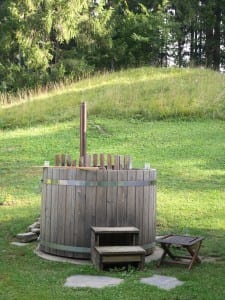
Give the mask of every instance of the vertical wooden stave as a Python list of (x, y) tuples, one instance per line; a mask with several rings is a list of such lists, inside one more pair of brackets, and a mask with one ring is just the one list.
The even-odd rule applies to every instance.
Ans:
[(112, 168), (112, 158), (111, 154), (107, 154), (107, 170), (111, 170)]
[(61, 160), (60, 155), (55, 155), (55, 166), (60, 166)]
[(105, 155), (104, 154), (100, 154), (100, 168), (103, 168), (101, 169), (105, 168)]
[[(85, 214), (86, 204), (86, 187), (84, 186), (77, 186), (76, 189), (76, 200), (75, 209), (76, 213), (75, 228), (75, 245), (78, 247), (83, 247), (84, 244), (86, 239), (85, 234), (85, 224), (86, 218)], [(77, 179), (82, 181), (86, 181), (86, 177), (87, 171), (85, 170), (77, 170)], [(76, 253), (77, 258), (81, 257), (82, 259), (82, 254)]]
[[(143, 202), (143, 244), (147, 244), (149, 243), (150, 233), (149, 227), (151, 214), (150, 211), (150, 185), (146, 184), (144, 187)], [(148, 170), (143, 170), (143, 178), (146, 183), (148, 183), (150, 180), (150, 171)]]
[(150, 180), (155, 183), (150, 186), (150, 199), (151, 211), (151, 215), (152, 221), (150, 226), (151, 230), (151, 235), (153, 244), (155, 242), (156, 228), (156, 190), (157, 188), (156, 183), (157, 173), (156, 169), (151, 169), (151, 175)]
[(109, 183), (109, 185), (107, 187), (107, 204), (106, 202), (107, 208), (107, 216), (106, 225), (109, 226), (117, 226), (117, 204), (118, 194), (117, 196), (118, 190), (118, 186), (113, 185), (115, 186), (110, 185), (111, 182), (117, 182), (118, 180), (118, 171), (114, 170), (108, 170), (107, 173), (107, 180)]
[(115, 155), (114, 158), (114, 170), (119, 170), (120, 166), (120, 156), (119, 155)]
[[(126, 226), (127, 224), (127, 199), (128, 187), (124, 186), (119, 186), (118, 184), (118, 190), (117, 209), (117, 220), (118, 226)], [(118, 183), (125, 181), (127, 181), (128, 173), (127, 171), (121, 170), (118, 173)]]
[(124, 158), (124, 169), (129, 170), (131, 169), (131, 164), (132, 164), (131, 160), (131, 156), (126, 155)]
[[(46, 220), (45, 213), (46, 207), (47, 189), (47, 185), (45, 181), (47, 180), (48, 170), (47, 166), (46, 168), (45, 166), (43, 169), (43, 176), (42, 181), (43, 179), (42, 188), (42, 194), (41, 207), (40, 230), (40, 241), (46, 241)], [(40, 249), (44, 251), (45, 251), (45, 249), (44, 245), (40, 245)]]
[(65, 154), (61, 154), (61, 166), (65, 166), (66, 162), (66, 155)]
[[(139, 237), (140, 245), (143, 245), (143, 200), (144, 190), (143, 186), (136, 186), (135, 191), (135, 199), (136, 205), (135, 203), (136, 211), (136, 227), (139, 228), (140, 232), (139, 233)], [(144, 178), (143, 175), (143, 170), (136, 170), (136, 181), (140, 181), (142, 182)]]
[[(135, 187), (134, 185), (132, 186), (133, 185), (129, 186), (127, 193), (127, 225), (132, 226), (136, 226), (136, 200)], [(135, 182), (136, 180), (136, 170), (130, 170), (128, 173), (128, 179), (129, 183), (131, 181)]]
[[(67, 186), (65, 185), (60, 185), (59, 188), (59, 200), (58, 204), (57, 223), (57, 231), (58, 229), (57, 238), (57, 243), (60, 245), (64, 245), (65, 243), (65, 227), (66, 211), (67, 191)], [(65, 180), (67, 177), (68, 168), (60, 168), (59, 173), (59, 179), (61, 180)], [(61, 250), (56, 250), (58, 251), (58, 255), (65, 256), (66, 252)]]
[(85, 166), (87, 167), (91, 167), (91, 155), (86, 155), (85, 158)]
[[(107, 206), (106, 197), (107, 193), (106, 192), (107, 190), (105, 186), (98, 185), (100, 186), (97, 187), (96, 198), (96, 226), (105, 226), (106, 221), (107, 217), (106, 218), (107, 210)], [(97, 182), (106, 182), (107, 180), (107, 171), (103, 170), (99, 170), (97, 173)]]
[[(76, 240), (75, 234), (76, 236), (75, 228), (77, 227), (75, 227), (77, 215), (76, 212), (76, 188), (78, 188), (74, 185), (75, 186), (71, 186), (71, 200), (72, 198), (71, 216), (72, 220), (71, 221), (72, 230), (71, 235), (71, 246), (77, 245), (76, 244), (75, 242)], [(72, 168), (71, 177), (72, 180), (76, 180), (77, 178), (77, 170), (76, 168)], [(72, 257), (76, 258), (76, 255), (77, 254), (73, 253)]]
[[(52, 188), (51, 184), (47, 184), (46, 191), (46, 198), (45, 215), (45, 222), (46, 220), (45, 229), (45, 241), (49, 241), (51, 236), (51, 212), (52, 194)], [(52, 167), (48, 167), (47, 170), (47, 179), (52, 178)], [(46, 246), (45, 249), (48, 253), (49, 249), (50, 251), (49, 247)]]
[[(52, 192), (52, 196), (51, 215), (51, 230), (50, 243), (57, 243), (57, 237), (58, 231), (57, 224), (58, 208), (60, 199), (59, 198), (59, 185), (57, 184), (52, 184), (51, 186)], [(57, 181), (59, 178), (59, 168), (52, 168), (52, 179)], [(51, 253), (56, 255), (59, 253), (53, 248), (50, 249)]]
[(98, 165), (98, 155), (97, 154), (93, 154), (93, 167), (97, 167)]
[[(64, 244), (67, 246), (73, 246), (74, 225), (74, 208), (73, 193), (74, 187), (70, 185), (69, 184), (66, 188), (65, 210), (65, 219), (64, 238)], [(73, 168), (69, 168), (68, 167), (67, 172), (65, 179), (72, 180), (75, 178), (75, 173)], [(68, 257), (73, 257), (75, 253), (68, 251), (67, 250), (65, 255)]]
[[(90, 247), (89, 241), (91, 238), (91, 226), (95, 226), (96, 224), (96, 209), (97, 191), (97, 187), (95, 186), (89, 186), (87, 187), (86, 188), (86, 213), (85, 232), (86, 240), (84, 246), (86, 247)], [(86, 178), (87, 182), (96, 182), (97, 178), (97, 171), (93, 170), (94, 171), (89, 171), (87, 172), (87, 176)]]
[(125, 157), (123, 155), (119, 155), (119, 169), (122, 170), (124, 169), (125, 163)]

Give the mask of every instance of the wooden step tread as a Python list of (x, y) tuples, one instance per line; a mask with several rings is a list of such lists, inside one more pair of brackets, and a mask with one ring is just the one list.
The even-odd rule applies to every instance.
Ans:
[(145, 250), (142, 247), (138, 246), (103, 246), (99, 247), (95, 247), (95, 250), (101, 255), (107, 255), (131, 254), (145, 254)]
[(130, 227), (98, 227), (92, 226), (91, 229), (96, 233), (139, 233), (139, 229), (138, 228), (129, 226)]

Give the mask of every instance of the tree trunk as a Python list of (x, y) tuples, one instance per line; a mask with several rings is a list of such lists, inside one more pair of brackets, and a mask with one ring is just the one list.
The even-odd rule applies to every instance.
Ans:
[(179, 40), (178, 43), (178, 65), (180, 69), (183, 65), (183, 52), (184, 42), (183, 40)]
[(214, 46), (214, 42), (213, 27), (207, 27), (206, 30), (206, 36), (205, 45), (206, 63), (206, 67), (208, 68), (212, 68), (213, 66), (214, 50), (213, 51)]
[(219, 70), (220, 66), (220, 47), (221, 33), (220, 29), (221, 25), (221, 9), (219, 1), (217, 0), (216, 2), (215, 13), (216, 21), (215, 19), (214, 37), (214, 43), (213, 60), (213, 69), (218, 70)]

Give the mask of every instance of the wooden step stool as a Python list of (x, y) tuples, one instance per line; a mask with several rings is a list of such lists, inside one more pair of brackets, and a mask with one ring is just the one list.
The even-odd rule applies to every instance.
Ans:
[(144, 268), (145, 255), (145, 251), (142, 247), (138, 246), (139, 229), (135, 227), (91, 227), (91, 258), (93, 263), (98, 270), (102, 270), (104, 265), (105, 264), (128, 263), (138, 263), (139, 268), (142, 269)]

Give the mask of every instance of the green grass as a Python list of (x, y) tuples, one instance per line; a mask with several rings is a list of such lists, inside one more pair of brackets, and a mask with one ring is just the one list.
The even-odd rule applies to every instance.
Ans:
[[(68, 101), (75, 109), (66, 109), (66, 94), (62, 94), (61, 111), (53, 110), (53, 103), (61, 96), (56, 94), (49, 97), (50, 117), (46, 113), (48, 106), (44, 98), (3, 109), (5, 125), (10, 115), (11, 120), (8, 128), (0, 131), (0, 204), (0, 240), (0, 300), (9, 300), (52, 299), (56, 300), (67, 299), (134, 299), (209, 300), (213, 299), (220, 300), (225, 298), (225, 158), (225, 125), (224, 120), (204, 118), (185, 119), (180, 118), (167, 120), (139, 120), (131, 114), (122, 118), (123, 113), (114, 116), (104, 115), (100, 106), (94, 113), (94, 104), (98, 106), (98, 94), (98, 85), (106, 87), (111, 85), (109, 78), (115, 81), (123, 74), (125, 82), (125, 73), (121, 73), (105, 75), (105, 81), (101, 83), (100, 77), (94, 78), (91, 85), (96, 81), (96, 95), (93, 88), (93, 105), (89, 92), (88, 85), (84, 82), (76, 83), (82, 90), (82, 98), (76, 98), (77, 91), (70, 91), (71, 95)], [(87, 99), (91, 111), (88, 118), (88, 153), (131, 154), (134, 167), (143, 167), (145, 162), (150, 162), (151, 166), (157, 169), (157, 234), (180, 233), (202, 235), (206, 237), (201, 248), (201, 256), (215, 256), (217, 262), (205, 263), (193, 268), (191, 272), (182, 266), (174, 266), (164, 265), (158, 269), (155, 263), (146, 264), (145, 270), (141, 272), (132, 269), (127, 271), (97, 272), (93, 266), (80, 266), (46, 261), (36, 256), (33, 251), (37, 246), (36, 242), (21, 248), (11, 244), (16, 234), (24, 231), (39, 216), (41, 199), (40, 184), (42, 170), (39, 166), (49, 159), (52, 165), (56, 153), (67, 153), (78, 159), (79, 152), (79, 102)], [(85, 288), (73, 289), (63, 287), (66, 277), (76, 274), (98, 274), (119, 277), (125, 280), (120, 286), (98, 290)], [(170, 292), (141, 284), (138, 279), (155, 274), (174, 276), (186, 283)], [(127, 71), (129, 75), (133, 72), (142, 78), (146, 72), (141, 69)], [(171, 71), (173, 76), (177, 72), (177, 80), (184, 75), (181, 70)], [(36, 117), (44, 113), (46, 121), (43, 125)], [(111, 94), (111, 102), (105, 104), (112, 108), (114, 99)], [(159, 76), (160, 71), (155, 73), (150, 69), (153, 78)], [(19, 117), (23, 110), (23, 119), (19, 123)], [(190, 74), (190, 70), (184, 70), (184, 74)], [(170, 71), (162, 71), (169, 77)], [(211, 72), (212, 77), (221, 75)], [(200, 74), (203, 70), (193, 70)], [(43, 112), (40, 105), (46, 108)]]
[(0, 109), (0, 128), (11, 128), (31, 126), (42, 123), (49, 123), (49, 124), (71, 120), (79, 116), (79, 103), (85, 101), (88, 103), (88, 111), (89, 115), (108, 118), (114, 118), (115, 117), (123, 119), (158, 120), (172, 118), (213, 118), (225, 119), (225, 84), (224, 75), (210, 70), (196, 69), (166, 69), (146, 68), (131, 69), (115, 73), (108, 73), (100, 75), (66, 86), (61, 85), (56, 89), (49, 93), (42, 93), (35, 96), (31, 93), (32, 97), (23, 99), (19, 98), (12, 100), (13, 104), (10, 106), (2, 106)]

